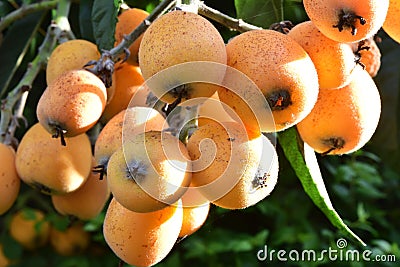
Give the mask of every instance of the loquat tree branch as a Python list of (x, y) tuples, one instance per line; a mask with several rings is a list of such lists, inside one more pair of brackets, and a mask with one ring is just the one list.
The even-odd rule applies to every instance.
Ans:
[(202, 2), (200, 2), (199, 5), (198, 9), (198, 13), (203, 16), (215, 21), (228, 28), (239, 32), (244, 32), (252, 30), (258, 30), (263, 28), (259, 27), (258, 27), (251, 24), (247, 23), (241, 19), (239, 19), (233, 18), (227, 15), (222, 13), (219, 11), (209, 7)]
[(67, 18), (70, 6), (70, 0), (59, 0), (59, 5), (57, 6), (56, 15), (53, 22), (49, 26), (45, 37), (41, 45), (38, 50), (38, 53), (31, 63), (29, 63), (27, 70), (19, 82), (8, 94), (6, 98), (2, 100), (1, 105), (0, 134), (0, 142), (8, 144), (13, 144), (14, 133), (19, 124), (18, 120), (23, 118), (23, 112), (28, 95), (34, 81), (39, 73), (46, 65), (48, 58), (54, 49), (58, 41), (70, 35), (70, 27)]
[(19, 19), (20, 19), (29, 14), (34, 13), (38, 11), (51, 9), (55, 8), (60, 0), (51, 0), (49, 1), (42, 1), (37, 3), (25, 5), (25, 4), (20, 7), (14, 11), (10, 13), (1, 19), (0, 24), (0, 32), (1, 32), (14, 22)]

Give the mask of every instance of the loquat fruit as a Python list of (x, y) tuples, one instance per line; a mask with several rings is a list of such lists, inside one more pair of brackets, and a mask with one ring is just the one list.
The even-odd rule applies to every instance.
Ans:
[(182, 224), (183, 214), (181, 201), (172, 205), (167, 206), (163, 209), (152, 212), (140, 213), (127, 209), (119, 203), (114, 197), (108, 206), (103, 226), (103, 234), (107, 244), (111, 249), (120, 259), (129, 264), (137, 266), (151, 266), (156, 264), (165, 258), (171, 250), (178, 238), (178, 236)]
[(316, 67), (320, 89), (333, 89), (342, 87), (346, 85), (351, 81), (353, 70), (357, 66), (354, 53), (352, 49), (348, 44), (335, 41), (322, 34), (312, 21), (306, 21), (298, 24), (289, 31), (288, 36), (292, 38), (301, 45), (308, 54)]
[(349, 85), (337, 90), (321, 90), (316, 104), (310, 114), (303, 120), (297, 124), (298, 131), (303, 141), (313, 148), (316, 152), (324, 154), (347, 154), (355, 151), (361, 148), (370, 140), (376, 129), (379, 121), (381, 110), (381, 104), (380, 95), (375, 83), (367, 71), (358, 69)]
[(389, 0), (368, 0), (364, 1), (342, 0), (304, 0), (303, 3), (306, 13), (310, 19), (321, 32), (329, 38), (336, 41), (348, 43), (361, 41), (361, 40), (369, 38), (376, 34), (383, 24), (387, 15), (389, 4)]
[(400, 43), (400, 23), (399, 19), (400, 9), (400, 1), (398, 0), (389, 0), (389, 6), (386, 18), (382, 27), (385, 32), (394, 40), (399, 43)]
[(48, 241), (50, 230), (50, 226), (49, 222), (45, 220), (45, 215), (41, 210), (35, 209), (25, 209), (19, 211), (12, 215), (9, 227), (9, 231), (12, 238), (16, 241), (23, 247), (27, 249), (32, 250), (45, 245)]
[[(79, 188), (72, 192), (60, 195), (52, 195), (51, 200), (54, 207), (61, 215), (71, 215), (83, 220), (88, 220), (97, 217), (103, 209), (109, 198), (110, 194), (106, 180), (100, 178), (98, 173), (91, 171), (87, 179)], [(93, 157), (92, 162), (92, 169), (96, 166), (96, 162)]]
[(51, 137), (46, 130), (42, 127), (40, 123), (36, 123), (25, 133), (21, 140), (16, 153), (15, 165), (18, 174), (21, 180), (44, 193), (49, 194), (62, 194), (74, 191), (80, 187), (88, 178), (91, 168), (91, 162), (92, 158), (91, 145), (88, 136), (84, 134), (69, 138), (66, 138), (68, 142), (68, 146), (61, 146), (58, 141)]
[(374, 38), (369, 38), (356, 43), (347, 44), (351, 46), (356, 57), (356, 63), (366, 70), (372, 77), (376, 76), (380, 68), (381, 64), (381, 55), (380, 50), (378, 46), (374, 40)]
[[(247, 128), (254, 130), (258, 128), (263, 132), (272, 132), (284, 130), (294, 125), (303, 119), (311, 110), (317, 99), (319, 89), (317, 72), (311, 59), (303, 48), (295, 41), (287, 35), (271, 30), (253, 30), (241, 34), (233, 38), (226, 46), (228, 57), (228, 65), (244, 74), (254, 82), (265, 101), (260, 103), (254, 104), (260, 96), (257, 92), (249, 91), (242, 92), (233, 90), (229, 87), (219, 87), (218, 94), (221, 101), (225, 103), (235, 111)], [(254, 110), (263, 110), (267, 113), (272, 113), (274, 123), (261, 124)], [(237, 78), (234, 74), (225, 76), (226, 84), (232, 84), (237, 83)], [(248, 99), (241, 97), (246, 95)]]
[[(182, 63), (191, 62), (209, 62), (218, 63), (222, 66), (226, 64), (226, 54), (225, 43), (217, 29), (208, 20), (197, 14), (180, 10), (176, 10), (165, 14), (154, 21), (145, 32), (139, 50), (139, 64), (142, 71), (143, 77), (147, 80), (154, 75), (174, 66), (178, 66)], [(208, 68), (201, 68), (201, 64), (193, 73), (192, 69), (179, 68), (174, 72), (170, 72), (155, 82), (147, 84), (152, 92), (161, 100), (168, 103), (172, 103), (178, 100), (184, 100), (199, 97), (209, 97), (216, 92), (217, 87), (213, 84), (191, 79), (191, 75), (207, 77), (207, 79), (218, 81), (222, 81), (225, 68), (221, 67), (220, 69), (214, 71)]]
[(219, 124), (208, 124), (198, 128), (191, 136), (188, 141), (187, 148), (193, 163), (192, 183), (209, 201), (218, 206), (230, 209), (242, 209), (253, 205), (270, 194), (276, 184), (278, 171), (277, 157), (275, 149), (269, 140), (261, 134), (254, 135), (249, 135), (245, 128), (236, 122), (223, 122)]
[(126, 63), (122, 63), (114, 72), (115, 78), (115, 85), (113, 97), (110, 102), (106, 105), (101, 117), (101, 122), (107, 122), (114, 116), (119, 112), (128, 107), (132, 98), (136, 93), (144, 82), (141, 72), (139, 67), (133, 66)]
[(88, 71), (84, 70), (73, 70), (65, 73), (60, 76), (52, 83), (48, 86), (41, 96), (37, 105), (37, 116), (39, 121), (44, 128), (55, 137), (62, 136), (72, 137), (84, 133), (92, 127), (99, 119), (106, 105), (107, 95), (105, 86), (101, 80), (95, 75)]
[(210, 201), (201, 194), (197, 187), (196, 187), (191, 184), (186, 191), (182, 197), (183, 219), (182, 226), (178, 237), (183, 237), (188, 236), (200, 229), (200, 228), (205, 222), (208, 216), (211, 204)]
[(157, 131), (148, 131), (131, 137), (123, 143), (122, 147), (112, 154), (107, 167), (107, 181), (111, 192), (116, 200), (122, 205), (128, 209), (137, 212), (149, 212), (161, 209), (168, 205), (174, 203), (180, 199), (189, 186), (191, 179), (191, 163), (185, 145), (179, 139), (168, 133)]
[(79, 222), (75, 223), (63, 230), (59, 230), (54, 227), (51, 227), (49, 236), (49, 240), (50, 244), (59, 255), (65, 256), (69, 256), (78, 255), (85, 251), (89, 247), (90, 241), (90, 234), (86, 231), (85, 231), (83, 223)]
[(90, 61), (100, 59), (100, 54), (96, 44), (86, 40), (80, 39), (74, 39), (62, 43), (55, 48), (51, 54), (48, 60), (46, 68), (46, 79), (48, 86), (52, 83), (61, 75), (68, 71), (73, 70), (83, 69), (85, 65)]
[(109, 159), (114, 152), (120, 148), (125, 140), (137, 134), (147, 131), (160, 131), (168, 127), (168, 124), (163, 116), (157, 110), (147, 107), (128, 107), (127, 109), (123, 110), (109, 120), (107, 124), (103, 128), (96, 139), (94, 151), (94, 155), (98, 164), (106, 168), (108, 164)]
[(6, 213), (12, 206), (16, 200), (18, 196), (20, 189), (20, 179), (17, 173), (15, 165), (15, 160), (16, 154), (13, 148), (6, 145), (0, 142), (0, 163), (1, 161), (0, 170), (0, 215)]

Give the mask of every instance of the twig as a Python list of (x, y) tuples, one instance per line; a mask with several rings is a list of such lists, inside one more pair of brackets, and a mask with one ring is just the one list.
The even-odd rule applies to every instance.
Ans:
[(233, 18), (216, 10), (209, 7), (202, 2), (200, 2), (199, 6), (198, 13), (227, 27), (232, 30), (234, 30), (240, 32), (244, 32), (252, 30), (258, 30), (263, 28), (259, 27), (258, 27), (251, 24), (247, 23), (240, 19)]
[[(29, 65), (24, 75), (17, 85), (9, 92), (7, 96), (2, 102), (1, 109), (0, 132), (0, 142), (9, 144), (13, 143), (14, 134), (16, 129), (18, 126), (18, 119), (23, 118), (23, 112), (25, 105), (27, 96), (31, 88), (33, 83), (41, 69), (44, 68), (48, 58), (56, 45), (58, 39), (70, 30), (68, 21), (62, 20), (60, 24), (53, 23), (49, 26), (44, 40), (39, 48), (38, 54)], [(70, 0), (60, 0), (60, 4), (57, 9), (57, 13), (55, 21), (59, 21), (57, 17), (66, 17), (69, 12)], [(15, 114), (12, 113), (18, 104)]]
[(1, 32), (5, 29), (11, 24), (17, 20), (29, 14), (42, 10), (51, 9), (55, 8), (59, 0), (53, 0), (49, 1), (45, 1), (27, 5), (23, 5), (16, 10), (10, 13), (1, 19), (0, 24), (0, 32)]

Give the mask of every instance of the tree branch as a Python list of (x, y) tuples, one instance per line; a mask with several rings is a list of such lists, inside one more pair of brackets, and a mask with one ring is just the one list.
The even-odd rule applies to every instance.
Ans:
[(38, 11), (55, 8), (56, 7), (59, 0), (52, 0), (48, 1), (45, 1), (27, 5), (22, 5), (21, 7), (5, 16), (5, 17), (1, 19), (0, 24), (0, 32), (1, 32), (5, 29), (11, 24), (17, 20), (22, 18), (27, 15)]
[[(13, 143), (14, 134), (16, 129), (18, 126), (18, 119), (23, 118), (23, 112), (28, 94), (31, 88), (33, 83), (41, 69), (44, 68), (50, 55), (56, 46), (58, 39), (70, 30), (68, 21), (64, 21), (60, 26), (54, 22), (49, 26), (44, 40), (38, 50), (38, 53), (31, 63), (30, 62), (24, 75), (17, 85), (9, 92), (6, 98), (2, 100), (1, 109), (0, 132), (0, 142), (8, 144)], [(57, 7), (56, 18), (55, 16), (54, 21), (58, 21), (59, 17), (67, 17), (69, 12), (70, 0), (60, 0), (60, 3)], [(16, 106), (15, 113), (13, 113)]]
[(240, 19), (233, 18), (216, 10), (209, 7), (202, 2), (200, 2), (198, 12), (199, 14), (204, 16), (221, 24), (232, 30), (238, 31), (240, 32), (244, 32), (252, 30), (258, 30), (263, 28), (259, 27), (258, 27), (251, 24), (247, 23)]

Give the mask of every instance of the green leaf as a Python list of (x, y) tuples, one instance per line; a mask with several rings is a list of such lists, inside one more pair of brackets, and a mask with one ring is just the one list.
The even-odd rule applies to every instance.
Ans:
[(93, 5), (93, 1), (91, 0), (82, 0), (80, 1), (79, 10), (79, 25), (80, 31), (82, 38), (90, 41), (92, 42), (96, 41), (94, 39), (93, 30), (93, 26), (91, 22), (91, 16)]
[(321, 174), (315, 153), (311, 147), (301, 141), (299, 137), (296, 129), (293, 127), (278, 134), (278, 139), (286, 157), (295, 171), (296, 174), (300, 180), (305, 191), (314, 203), (325, 215), (333, 225), (350, 237), (365, 246), (366, 245), (343, 221), (335, 210), (331, 202)]
[(92, 22), (93, 30), (95, 41), (100, 50), (109, 50), (113, 48), (115, 40), (115, 26), (117, 22), (117, 18), (119, 9), (121, 4), (121, 0), (112, 0), (114, 1), (106, 0), (95, 0), (93, 4), (92, 15)]
[(237, 18), (241, 19), (249, 23), (260, 27), (267, 28), (273, 23), (281, 21), (284, 19), (283, 8), (283, 4), (284, 0), (268, 0), (264, 1), (254, 0), (235, 0), (235, 9), (236, 7)]
[(21, 245), (17, 242), (9, 235), (4, 235), (1, 241), (2, 241), (2, 244), (6, 244), (7, 245), (3, 245), (3, 252), (6, 257), (10, 259), (20, 259), (23, 253), (23, 249)]
[(43, 17), (46, 12), (38, 12), (29, 15), (15, 22), (7, 31), (0, 46), (0, 85), (0, 99), (4, 96), (16, 71), (21, 64), (22, 60), (27, 52), (31, 42), (35, 35), (42, 21)]

